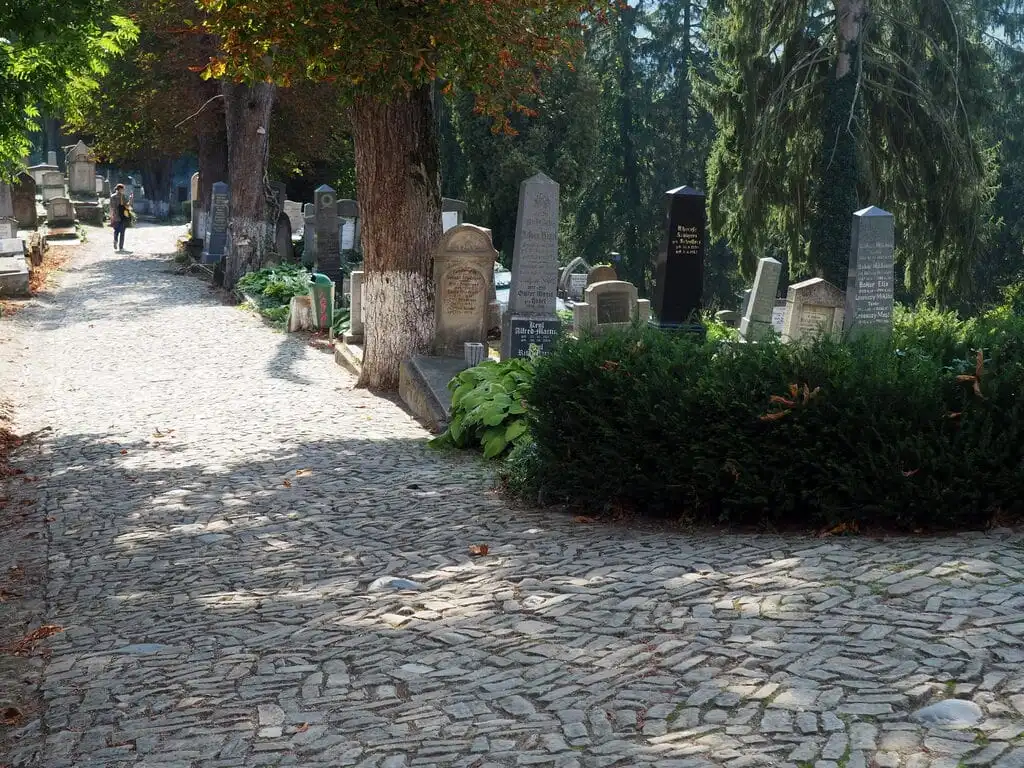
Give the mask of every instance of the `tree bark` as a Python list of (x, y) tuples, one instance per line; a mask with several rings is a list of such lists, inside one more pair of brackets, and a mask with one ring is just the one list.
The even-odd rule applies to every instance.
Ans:
[(198, 207), (198, 238), (204, 238), (207, 219), (209, 213), (212, 194), (212, 184), (219, 182), (228, 182), (228, 148), (223, 101), (217, 98), (205, 108), (197, 126), (199, 186)]
[(224, 266), (224, 288), (233, 288), (238, 279), (248, 272), (260, 268), (269, 246), (266, 221), (268, 146), (270, 120), (275, 94), (275, 86), (264, 82), (248, 84), (223, 81), (222, 86), (228, 147), (230, 197), (228, 243)]
[(633, 106), (635, 79), (632, 44), (636, 18), (636, 10), (628, 5), (623, 8), (619, 21), (618, 51), (621, 61), (621, 69), (619, 77), (619, 131), (622, 154), (625, 205), (622, 220), (625, 231), (624, 235), (625, 267), (627, 275), (622, 277), (644, 288), (643, 273), (649, 258), (640, 253), (638, 225), (641, 203), (638, 156), (634, 134), (635, 120)]
[(379, 391), (397, 390), (401, 362), (412, 355), (427, 351), (433, 335), (432, 249), (441, 235), (441, 210), (438, 143), (429, 87), (421, 87), (406, 97), (398, 97), (386, 103), (363, 97), (356, 100), (353, 112), (357, 182), (364, 259), (363, 302), (366, 332), (362, 372), (357, 385)]

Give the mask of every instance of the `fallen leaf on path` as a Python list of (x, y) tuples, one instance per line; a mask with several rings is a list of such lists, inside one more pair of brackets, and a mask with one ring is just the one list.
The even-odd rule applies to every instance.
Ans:
[(577, 523), (588, 524), (596, 523), (597, 521), (595, 518), (587, 516), (580, 515), (573, 518), (573, 522)]
[(486, 544), (480, 544), (476, 545), (471, 545), (469, 548), (469, 552), (471, 556), (484, 556), (488, 554), (489, 550), (489, 546)]
[(174, 429), (169, 429), (163, 432), (157, 427), (155, 431), (152, 435), (152, 437), (158, 439), (170, 436), (174, 431)]
[(307, 468), (303, 469), (296, 470), (296, 476), (299, 477), (311, 475), (313, 473), (312, 469)]
[(127, 455), (128, 453), (128, 451), (126, 449), (122, 449), (120, 452), (121, 455)]
[(302, 723), (296, 727), (296, 733), (302, 733), (308, 731), (309, 727), (309, 723)]
[(283, 480), (283, 485), (290, 488), (292, 485), (291, 481), (288, 479)]
[(64, 631), (62, 627), (55, 625), (43, 625), (38, 628), (24, 637), (13, 646), (7, 649), (12, 655), (25, 655), (31, 651), (35, 645), (41, 640)]

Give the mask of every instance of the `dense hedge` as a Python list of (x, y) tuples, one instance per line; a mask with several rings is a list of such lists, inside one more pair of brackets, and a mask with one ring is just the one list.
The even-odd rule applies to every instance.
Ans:
[(692, 338), (645, 329), (602, 337), (563, 341), (552, 355), (537, 361), (535, 380), (527, 395), (532, 442), (515, 449), (505, 473), (513, 490), (599, 509), (613, 505), (704, 522), (807, 527), (849, 523), (911, 529), (982, 527), (998, 513), (1016, 516), (1024, 502), (1024, 410), (1024, 321), (1005, 310), (967, 323), (933, 312), (900, 313), (892, 338), (846, 344), (822, 340), (807, 345), (699, 343)]

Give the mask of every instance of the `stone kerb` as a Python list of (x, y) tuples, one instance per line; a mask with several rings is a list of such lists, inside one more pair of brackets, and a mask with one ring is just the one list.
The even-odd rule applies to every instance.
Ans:
[(434, 355), (463, 358), (465, 342), (487, 343), (488, 301), (493, 275), (493, 263), (498, 255), (492, 243), (490, 230), (470, 224), (461, 224), (443, 234), (434, 251), (433, 266), (435, 297), (435, 333), (433, 345)]
[(782, 337), (784, 342), (796, 342), (819, 334), (837, 336), (842, 333), (846, 297), (842, 290), (821, 278), (813, 278), (802, 282), (790, 285), (788, 289)]
[(611, 280), (591, 284), (585, 291), (585, 302), (577, 303), (573, 307), (575, 333), (580, 334), (585, 332), (600, 334), (609, 330), (628, 328), (635, 323), (647, 323), (650, 318), (650, 301), (638, 298), (637, 286), (625, 281)]

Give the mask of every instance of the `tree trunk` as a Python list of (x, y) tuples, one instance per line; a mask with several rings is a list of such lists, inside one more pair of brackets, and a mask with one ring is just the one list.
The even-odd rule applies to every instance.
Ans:
[(223, 101), (217, 98), (205, 108), (197, 127), (198, 153), (199, 192), (197, 204), (199, 209), (198, 222), (198, 238), (204, 238), (207, 219), (209, 213), (212, 194), (212, 184), (219, 182), (228, 182), (228, 150)]
[(159, 219), (169, 219), (171, 208), (171, 183), (173, 172), (173, 160), (168, 157), (160, 157), (145, 161), (142, 170), (142, 178), (145, 191), (145, 198), (148, 202), (149, 214)]
[(852, 216), (858, 205), (858, 182), (857, 137), (854, 132), (857, 127), (859, 61), (864, 20), (868, 10), (868, 0), (835, 0), (837, 35), (837, 50), (835, 79), (828, 83), (823, 105), (821, 154), (815, 196), (815, 208), (811, 240), (811, 259), (826, 280), (841, 288), (845, 288), (848, 276), (850, 239), (852, 227)]
[(432, 249), (441, 234), (441, 212), (438, 143), (428, 87), (421, 87), (408, 96), (384, 103), (365, 97), (356, 100), (353, 112), (356, 168), (364, 260), (363, 301), (366, 332), (362, 372), (357, 385), (384, 392), (397, 389), (401, 362), (412, 355), (427, 351), (433, 335)]
[(228, 148), (230, 199), (228, 237), (228, 245), (224, 266), (224, 288), (233, 288), (238, 279), (248, 272), (259, 268), (268, 249), (266, 218), (268, 145), (270, 120), (275, 94), (275, 85), (262, 82), (250, 85), (225, 81), (222, 85)]
[(621, 221), (625, 228), (624, 239), (624, 265), (628, 275), (621, 275), (619, 279), (627, 279), (644, 289), (643, 273), (649, 258), (640, 253), (639, 242), (638, 221), (641, 217), (641, 197), (639, 185), (639, 172), (638, 157), (634, 134), (633, 92), (635, 80), (632, 43), (636, 19), (636, 10), (628, 5), (623, 8), (619, 21), (618, 52), (621, 59), (621, 68), (619, 80), (619, 106), (620, 114), (619, 131), (622, 153), (625, 205)]

